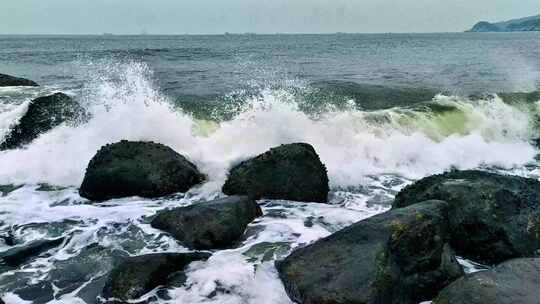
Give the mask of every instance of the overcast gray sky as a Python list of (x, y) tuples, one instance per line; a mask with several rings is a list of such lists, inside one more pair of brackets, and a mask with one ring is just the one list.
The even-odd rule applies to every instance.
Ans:
[(478, 20), (497, 21), (540, 14), (540, 0), (0, 0), (0, 34), (85, 34), (109, 32), (120, 34), (137, 34), (144, 30), (153, 34), (169, 34), (243, 32), (269, 33), (282, 32), (287, 33), (372, 32), (443, 32), (462, 31), (471, 27)]

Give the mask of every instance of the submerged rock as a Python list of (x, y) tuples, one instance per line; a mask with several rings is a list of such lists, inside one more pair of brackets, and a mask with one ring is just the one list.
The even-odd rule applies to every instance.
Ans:
[(4, 74), (0, 74), (0, 87), (11, 86), (38, 86), (38, 84), (31, 80), (26, 79), (12, 76)]
[(35, 284), (29, 284), (13, 291), (13, 293), (19, 296), (22, 300), (29, 301), (26, 303), (39, 304), (44, 304), (49, 302), (54, 299), (55, 293), (54, 287), (51, 282), (43, 281)]
[(427, 177), (403, 189), (396, 197), (393, 207), (398, 208), (408, 206), (420, 201), (434, 199), (443, 199), (450, 204), (449, 213), (449, 219), (452, 235), (450, 243), (459, 255), (486, 264), (496, 264), (511, 258), (534, 256), (540, 247), (540, 182), (536, 180), (522, 177), (501, 175), (480, 171), (454, 171), (444, 174)]
[(540, 304), (539, 290), (540, 290), (540, 258), (522, 258), (508, 261), (490, 270), (479, 272), (465, 276), (457, 280), (444, 289), (439, 295), (433, 303), (438, 304)]
[(198, 249), (206, 249), (225, 248), (230, 247), (236, 243), (244, 233), (246, 226), (257, 217), (262, 216), (262, 211), (255, 201), (245, 196), (234, 196), (207, 202), (163, 211), (158, 213), (151, 223), (152, 227), (163, 230), (170, 233), (179, 241), (188, 247)]
[(0, 144), (0, 151), (18, 148), (28, 144), (42, 134), (66, 122), (73, 122), (85, 116), (85, 109), (68, 96), (62, 93), (57, 93), (53, 95), (37, 98), (31, 101), (26, 112), (6, 136)]
[(306, 304), (331, 303), (378, 303), (413, 304), (432, 299), (449, 283), (461, 276), (463, 272), (447, 242), (448, 236), (447, 203), (440, 201), (428, 201), (406, 208), (393, 210), (359, 222), (310, 245), (295, 251), (287, 258), (276, 265), (287, 292), (293, 301)]
[(195, 185), (203, 181), (204, 177), (198, 170), (196, 166), (190, 162), (184, 157), (165, 145), (151, 142), (136, 142), (123, 140), (117, 143), (107, 145), (102, 147), (92, 159), (89, 164), (82, 184), (79, 191), (80, 195), (91, 200), (104, 200), (131, 196), (152, 197), (158, 197), (180, 192), (185, 192)]
[(118, 266), (113, 269), (108, 278), (102, 293), (102, 297), (106, 299), (112, 298), (126, 301), (139, 298), (156, 287), (167, 283), (168, 277), (177, 272), (183, 271), (186, 266), (194, 261), (206, 260), (211, 255), (204, 253), (161, 253), (157, 254), (150, 254), (128, 258)]
[(247, 195), (258, 199), (262, 198), (325, 203), (329, 192), (328, 179), (326, 168), (321, 162), (315, 150), (311, 145), (303, 143), (295, 143), (280, 146), (249, 160), (243, 162), (236, 166), (230, 171), (229, 176), (222, 189), (225, 194), (232, 195)]
[(28, 244), (13, 248), (6, 251), (0, 254), (1, 263), (10, 267), (17, 267), (24, 263), (32, 258), (36, 257), (47, 251), (60, 245), (64, 242), (64, 238), (56, 238), (58, 239), (46, 240), (40, 240), (32, 242)]
[[(66, 260), (55, 261), (53, 268), (49, 273), (46, 280), (54, 285), (56, 290), (55, 295), (59, 297), (65, 294), (73, 292), (79, 288), (83, 287), (77, 294), (84, 292), (88, 293), (93, 292), (94, 300), (100, 293), (104, 286), (106, 275), (109, 272), (126, 256), (126, 253), (117, 249), (109, 249), (95, 243), (89, 245), (84, 248), (75, 256)], [(91, 281), (94, 283), (99, 282), (103, 284), (93, 287), (91, 291), (89, 284), (85, 284)]]

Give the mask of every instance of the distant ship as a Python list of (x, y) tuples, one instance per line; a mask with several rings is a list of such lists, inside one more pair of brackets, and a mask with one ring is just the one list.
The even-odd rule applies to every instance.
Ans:
[(104, 36), (112, 36), (115, 34), (111, 33), (106, 32), (106, 33), (101, 34)]

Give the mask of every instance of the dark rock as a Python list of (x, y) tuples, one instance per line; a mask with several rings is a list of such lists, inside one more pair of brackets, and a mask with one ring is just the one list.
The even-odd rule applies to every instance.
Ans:
[(315, 150), (311, 145), (303, 143), (294, 143), (277, 147), (252, 159), (243, 162), (236, 166), (230, 171), (229, 176), (222, 189), (225, 194), (232, 195), (247, 195), (258, 199), (262, 198), (325, 203), (327, 199), (329, 190), (327, 172), (325, 167), (321, 162)]
[(49, 282), (39, 282), (39, 283), (26, 286), (16, 290), (13, 292), (17, 295), (23, 300), (30, 301), (34, 304), (44, 304), (49, 302), (54, 299), (54, 290), (52, 284)]
[(299, 303), (307, 304), (332, 303), (380, 303), (411, 304), (433, 299), (441, 289), (454, 280), (462, 276), (463, 272), (447, 242), (448, 234), (447, 203), (440, 201), (428, 201), (406, 208), (393, 210), (359, 222), (310, 245), (295, 251), (284, 260), (276, 263), (279, 274), (291, 299)]
[(38, 86), (38, 84), (33, 81), (27, 79), (21, 78), (16, 77), (4, 74), (0, 74), (0, 87), (11, 86)]
[(236, 243), (244, 233), (246, 226), (256, 218), (262, 215), (262, 211), (255, 201), (245, 196), (234, 196), (207, 202), (163, 211), (158, 213), (151, 223), (152, 227), (166, 231), (170, 233), (179, 241), (190, 248), (203, 249), (225, 248), (230, 247)]
[(34, 257), (38, 256), (47, 251), (60, 245), (64, 242), (64, 238), (56, 238), (58, 239), (46, 240), (40, 240), (32, 242), (28, 244), (13, 248), (6, 251), (0, 254), (0, 259), (2, 263), (10, 267), (17, 267)]
[[(79, 254), (69, 259), (65, 260), (55, 261), (53, 269), (48, 273), (47, 281), (52, 282), (57, 290), (55, 294), (58, 297), (71, 292), (81, 287), (88, 282), (93, 281), (97, 281), (102, 277), (106, 277), (106, 274), (112, 270), (127, 254), (121, 250), (109, 249), (96, 244), (91, 244), (81, 250)], [(98, 296), (103, 288), (105, 280), (102, 280), (103, 285), (99, 289), (95, 291), (94, 298)]]
[(52, 95), (38, 98), (31, 101), (25, 114), (20, 119), (18, 123), (13, 127), (9, 133), (0, 144), (0, 151), (18, 148), (29, 143), (35, 139), (41, 134), (47, 132), (65, 122), (74, 122), (85, 117), (85, 109), (68, 96), (62, 93), (57, 93)]
[(158, 197), (180, 192), (185, 192), (195, 185), (201, 182), (204, 178), (198, 170), (196, 166), (167, 146), (151, 142), (133, 142), (124, 140), (120, 142), (103, 146), (92, 159), (89, 164), (79, 192), (81, 196), (93, 200), (104, 200), (131, 196), (152, 197)]
[(17, 185), (9, 184), (7, 185), (0, 185), (0, 196), (6, 196), (10, 193), (24, 186), (22, 185)]
[(540, 287), (540, 259), (526, 258), (508, 261), (490, 270), (467, 275), (455, 281), (443, 290), (434, 302), (434, 304), (536, 304), (540, 303), (539, 293)]
[(398, 208), (411, 205), (419, 201), (443, 199), (450, 204), (449, 219), (452, 235), (450, 243), (459, 255), (484, 264), (496, 264), (511, 258), (533, 256), (540, 247), (540, 181), (516, 176), (508, 176), (479, 171), (453, 171), (445, 174), (427, 177), (403, 189), (396, 197), (393, 207)]
[(194, 261), (205, 260), (211, 255), (204, 253), (162, 253), (158, 254), (151, 254), (127, 258), (123, 263), (113, 269), (108, 278), (102, 293), (102, 296), (106, 299), (114, 298), (125, 301), (131, 300), (139, 298), (156, 287), (166, 284), (169, 276), (184, 269), (189, 264)]

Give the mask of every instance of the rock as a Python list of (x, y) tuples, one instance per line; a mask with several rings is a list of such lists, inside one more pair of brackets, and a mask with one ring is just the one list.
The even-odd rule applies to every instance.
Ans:
[(28, 244), (13, 248), (6, 251), (0, 254), (0, 259), (2, 263), (10, 267), (17, 267), (21, 265), (32, 258), (38, 256), (47, 251), (60, 245), (64, 242), (64, 238), (56, 238), (58, 239), (44, 240), (40, 240), (32, 242)]
[(540, 303), (539, 295), (540, 285), (540, 259), (536, 258), (523, 258), (508, 261), (490, 270), (467, 275), (457, 280), (444, 289), (439, 295), (433, 303), (436, 304), (536, 304)]
[(448, 234), (447, 203), (440, 201), (428, 201), (405, 208), (393, 210), (361, 221), (303, 248), (296, 250), (284, 260), (276, 263), (279, 274), (292, 301), (305, 304), (328, 303), (377, 303), (414, 304), (433, 299), (441, 289), (464, 273), (447, 243)]
[(80, 118), (84, 118), (86, 114), (84, 108), (68, 96), (62, 93), (57, 93), (52, 95), (38, 98), (31, 101), (26, 112), (14, 126), (8, 134), (0, 144), (0, 151), (18, 148), (28, 144), (42, 134), (66, 122), (75, 122)]
[(179, 241), (188, 247), (198, 249), (205, 249), (228, 248), (235, 244), (243, 234), (248, 224), (258, 217), (262, 215), (262, 211), (255, 201), (245, 196), (234, 196), (207, 202), (163, 211), (158, 213), (151, 223), (152, 227), (163, 230), (170, 233)]
[(55, 261), (51, 271), (48, 274), (46, 281), (51, 282), (55, 287), (55, 294), (57, 298), (67, 293), (71, 293), (84, 286), (87, 287), (86, 283), (91, 281), (96, 282), (99, 280), (104, 283), (95, 292), (94, 299), (99, 295), (104, 286), (105, 280), (100, 280), (102, 277), (106, 278), (106, 274), (112, 270), (126, 255), (124, 251), (116, 249), (111, 249), (103, 247), (97, 243), (93, 243), (82, 249), (78, 255), (66, 260)]
[(21, 78), (16, 77), (4, 74), (0, 74), (0, 87), (11, 86), (38, 86), (38, 84), (33, 81), (27, 79)]
[(508, 176), (479, 171), (453, 171), (444, 174), (427, 177), (403, 189), (396, 197), (393, 207), (398, 208), (411, 205), (419, 201), (443, 199), (450, 204), (449, 219), (452, 235), (450, 243), (459, 255), (484, 264), (496, 264), (511, 258), (534, 256), (540, 247), (540, 181), (516, 176)]
[(232, 195), (247, 195), (258, 199), (262, 198), (325, 203), (329, 192), (328, 179), (326, 169), (312, 146), (304, 143), (294, 143), (277, 147), (252, 159), (243, 162), (236, 166), (230, 171), (229, 176), (222, 189), (225, 194)]
[(111, 271), (102, 293), (102, 297), (106, 299), (114, 298), (125, 301), (131, 300), (139, 298), (156, 287), (167, 283), (168, 277), (174, 273), (182, 271), (189, 264), (194, 261), (206, 260), (211, 255), (204, 253), (161, 253), (157, 254), (150, 254), (128, 258), (122, 263)]
[(10, 193), (24, 186), (22, 185), (17, 185), (10, 184), (6, 185), (0, 185), (0, 197), (2, 196), (6, 196)]
[(196, 166), (167, 146), (151, 142), (133, 142), (124, 140), (120, 142), (103, 146), (92, 159), (89, 164), (82, 184), (79, 191), (80, 195), (91, 200), (104, 200), (132, 196), (138, 196), (150, 198), (163, 196), (179, 192), (185, 192), (205, 178), (198, 170)]
[(43, 281), (33, 284), (29, 284), (12, 292), (19, 296), (22, 300), (29, 301), (25, 303), (40, 304), (50, 303), (49, 302), (54, 299), (55, 292), (54, 288), (50, 282)]

